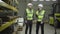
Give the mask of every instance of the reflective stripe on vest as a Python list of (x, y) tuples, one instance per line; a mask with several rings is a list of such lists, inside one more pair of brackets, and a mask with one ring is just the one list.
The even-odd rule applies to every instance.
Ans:
[(28, 9), (26, 9), (27, 15), (27, 20), (32, 20), (33, 18), (33, 8), (31, 11)]
[(38, 21), (42, 21), (42, 20), (44, 16), (45, 12), (43, 9), (39, 14), (39, 11), (36, 12), (36, 13), (38, 17)]

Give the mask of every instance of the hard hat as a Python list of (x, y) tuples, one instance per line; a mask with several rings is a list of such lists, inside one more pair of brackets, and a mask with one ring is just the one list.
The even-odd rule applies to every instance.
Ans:
[(1, 0), (0, 0), (0, 2), (4, 2)]
[(40, 7), (43, 7), (43, 5), (41, 4), (37, 5)]
[(26, 4), (29, 6), (31, 5), (32, 6), (34, 5), (31, 3)]

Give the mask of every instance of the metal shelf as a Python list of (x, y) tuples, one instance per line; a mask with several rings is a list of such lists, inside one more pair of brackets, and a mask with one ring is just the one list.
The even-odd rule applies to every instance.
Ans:
[[(0, 32), (4, 30), (16, 22), (15, 21), (18, 18), (18, 16), (14, 15), (14, 12), (16, 12), (17, 13), (18, 11), (17, 7), (16, 7), (13, 5), (15, 1), (17, 4), (19, 4), (17, 0), (12, 0), (8, 2), (0, 2), (0, 6), (1, 6), (1, 8), (4, 8), (4, 10), (11, 10), (14, 11), (14, 12), (12, 12), (13, 14), (12, 14), (13, 16), (8, 16), (8, 15), (5, 15), (10, 18), (9, 21), (6, 22), (4, 22), (5, 23), (0, 26)], [(2, 11), (3, 13), (4, 11)], [(3, 10), (3, 9), (0, 9)], [(7, 1), (7, 0), (6, 0)], [(9, 3), (10, 2), (10, 3)], [(17, 5), (16, 5), (17, 6)], [(2, 23), (3, 23), (3, 22)]]
[(55, 16), (60, 16), (60, 13), (55, 13)]
[(10, 9), (16, 12), (18, 12), (18, 9), (17, 8), (10, 5), (4, 2), (0, 2), (0, 6)]
[(14, 21), (19, 17), (14, 17), (16, 18), (12, 18), (10, 21), (6, 22), (4, 23), (6, 24), (1, 25), (0, 28), (0, 32), (7, 28), (16, 22)]
[(60, 13), (55, 13), (55, 15), (60, 22)]

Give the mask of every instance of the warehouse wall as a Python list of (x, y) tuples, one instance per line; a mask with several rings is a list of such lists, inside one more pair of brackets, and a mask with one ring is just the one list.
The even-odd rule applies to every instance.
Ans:
[(24, 17), (25, 10), (27, 6), (27, 4), (31, 1), (29, 0), (19, 0), (19, 6), (18, 4), (19, 8), (18, 6), (19, 10), (18, 16)]
[(19, 0), (19, 4), (18, 7), (19, 9), (18, 16), (22, 16), (23, 17), (26, 6), (26, 1), (24, 0)]

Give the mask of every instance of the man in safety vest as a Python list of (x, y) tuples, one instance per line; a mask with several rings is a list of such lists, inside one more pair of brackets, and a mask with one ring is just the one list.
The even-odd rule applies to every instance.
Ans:
[(28, 8), (26, 10), (26, 14), (25, 18), (26, 16), (25, 20), (27, 20), (26, 23), (26, 25), (25, 34), (27, 34), (28, 30), (29, 27), (29, 34), (31, 34), (32, 30), (32, 25), (33, 17), (33, 13), (34, 13), (32, 8), (33, 4), (31, 3), (29, 3), (27, 4)]
[(43, 23), (43, 19), (45, 12), (45, 10), (43, 8), (43, 4), (39, 4), (38, 6), (38, 10), (36, 12), (37, 21), (36, 28), (36, 34), (40, 33), (39, 32), (39, 27), (41, 24), (41, 34), (44, 34), (44, 30), (43, 32), (44, 28), (43, 30), (44, 24)]

